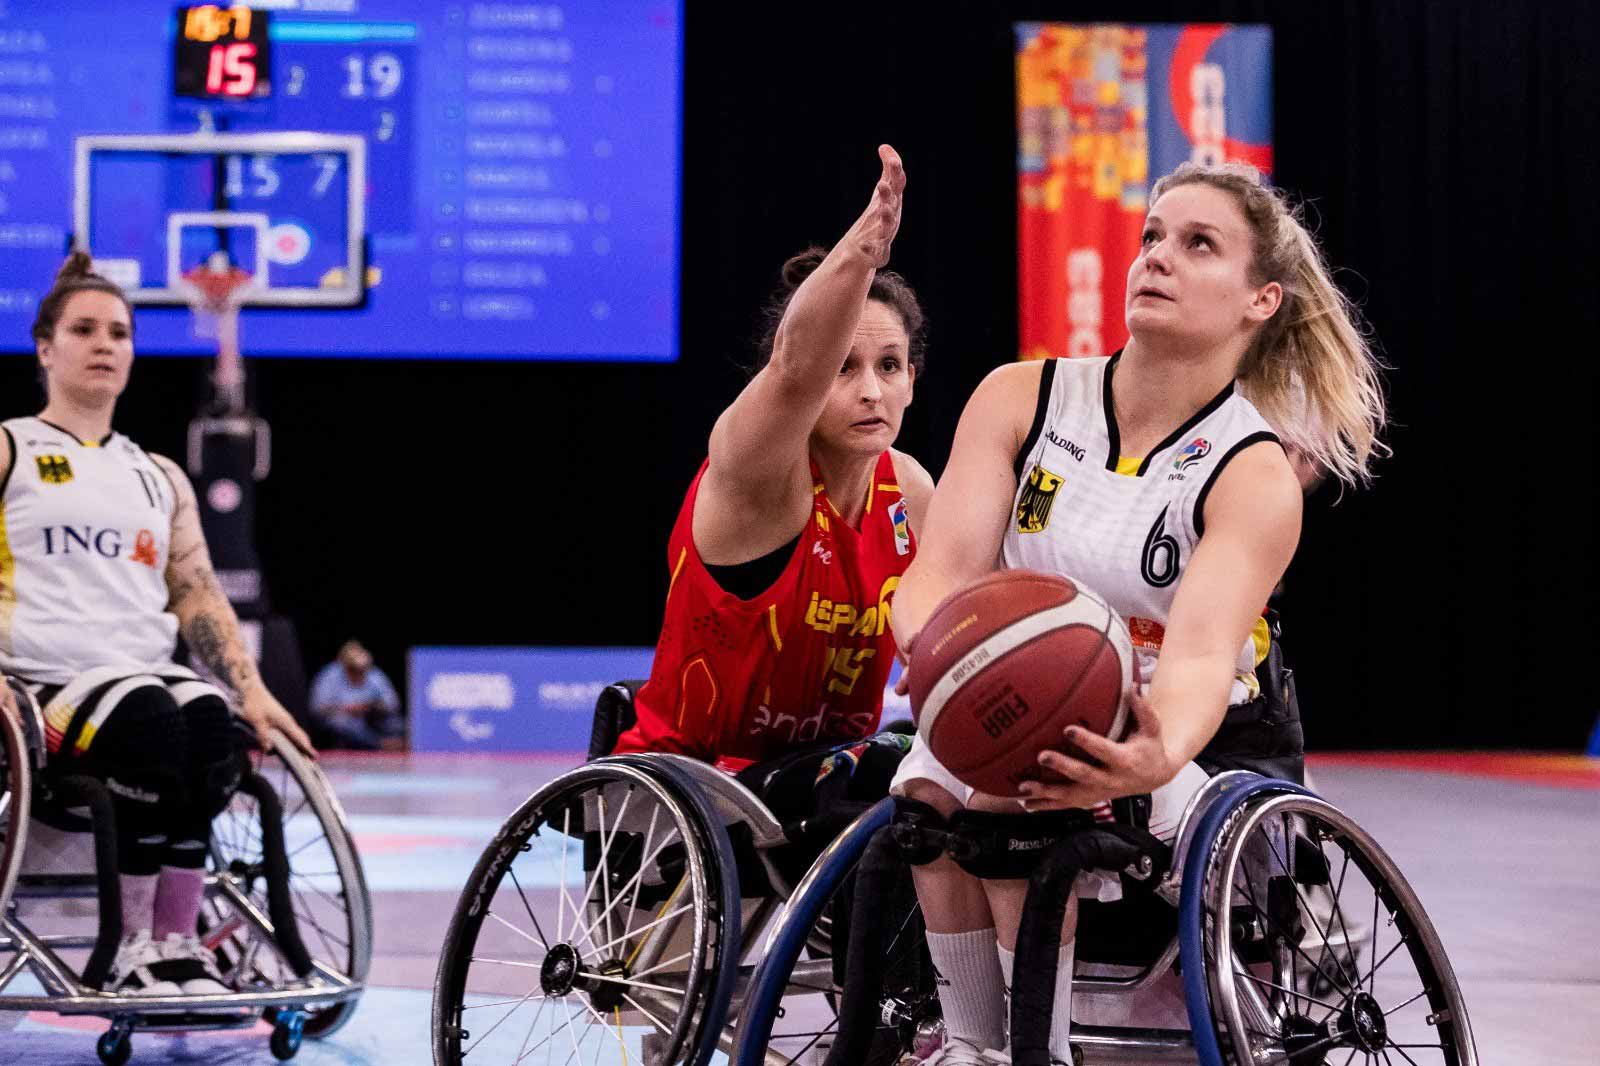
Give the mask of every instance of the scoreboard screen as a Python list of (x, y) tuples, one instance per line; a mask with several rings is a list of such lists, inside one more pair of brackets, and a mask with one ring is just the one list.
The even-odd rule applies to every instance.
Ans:
[[(346, 217), (360, 215), (367, 294), (355, 308), (248, 307), (241, 320), (241, 346), (249, 356), (672, 361), (678, 354), (682, 0), (528, 3), (511, 0), (275, 0), (260, 6), (119, 0), (115, 15), (53, 0), (7, 0), (0, 13), (0, 350), (31, 351), (29, 324), (74, 232), (74, 188), (87, 187), (90, 253), (154, 284), (170, 259), (187, 271), (207, 253), (200, 229), (185, 220), (207, 212), (250, 220), (225, 240), (267, 266), (266, 286), (287, 288), (348, 283)], [(229, 135), (303, 134), (357, 136), (365, 144), (365, 194), (361, 212), (349, 212), (344, 170), (334, 158), (244, 150), (217, 157), (100, 155), (75, 174), (77, 139), (200, 133)], [(141, 354), (209, 354), (215, 342), (195, 335), (188, 308), (140, 304), (137, 339)]]

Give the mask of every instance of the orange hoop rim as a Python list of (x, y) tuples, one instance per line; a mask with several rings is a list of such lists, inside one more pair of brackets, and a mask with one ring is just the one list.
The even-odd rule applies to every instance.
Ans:
[(183, 273), (183, 279), (190, 293), (190, 303), (192, 308), (220, 315), (237, 309), (239, 298), (254, 276), (251, 272), (235, 267), (220, 271), (204, 266), (200, 266)]

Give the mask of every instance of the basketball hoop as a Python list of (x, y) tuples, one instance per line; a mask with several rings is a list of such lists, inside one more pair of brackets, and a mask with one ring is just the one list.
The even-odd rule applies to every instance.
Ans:
[(215, 340), (217, 344), (217, 363), (213, 378), (218, 400), (229, 411), (242, 411), (244, 407), (244, 373), (239, 345), (238, 318), (240, 306), (254, 279), (254, 275), (233, 265), (223, 253), (217, 253), (206, 263), (187, 271), (182, 275), (183, 287), (193, 314), (193, 332), (196, 338)]

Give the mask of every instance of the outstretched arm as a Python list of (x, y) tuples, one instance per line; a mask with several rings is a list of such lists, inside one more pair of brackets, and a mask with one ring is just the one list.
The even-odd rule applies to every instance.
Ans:
[(154, 457), (172, 483), (177, 501), (172, 522), (172, 535), (166, 576), (170, 609), (179, 618), (180, 631), (193, 654), (235, 695), (240, 713), (254, 729), (263, 748), (268, 748), (271, 728), (278, 728), (306, 752), (313, 752), (312, 743), (294, 719), (266, 689), (254, 661), (242, 638), (237, 616), (217, 580), (204, 538), (196, 498), (187, 476), (170, 459)]
[(858, 220), (793, 294), (777, 331), (771, 358), (719, 418), (710, 436), (708, 469), (701, 483), (696, 514), (696, 539), (744, 539), (751, 515), (772, 516), (778, 526), (809, 510), (811, 494), (807, 459), (809, 437), (848, 354), (875, 272), (886, 263), (900, 220), (905, 177), (901, 159), (889, 145), (879, 147), (882, 170), (869, 204)]

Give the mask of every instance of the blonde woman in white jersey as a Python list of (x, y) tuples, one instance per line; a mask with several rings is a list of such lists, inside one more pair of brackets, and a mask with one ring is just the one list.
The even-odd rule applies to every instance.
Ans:
[(105, 987), (122, 993), (168, 995), (226, 991), (213, 959), (195, 937), (210, 819), (226, 804), (242, 767), (231, 711), (222, 691), (172, 661), (177, 635), (231, 692), (238, 712), (264, 745), (275, 727), (310, 752), (308, 738), (266, 689), (239, 632), (238, 622), (212, 571), (192, 487), (176, 463), (148, 453), (111, 428), (116, 404), (128, 381), (133, 357), (131, 306), (116, 285), (90, 272), (89, 256), (75, 251), (40, 304), (33, 332), (47, 399), (39, 415), (0, 423), (0, 670), (29, 687), (44, 709), (50, 770), (88, 773), (106, 781), (116, 812), (123, 937)]
[[(1184, 166), (1155, 185), (1140, 250), (1128, 272), (1125, 312), (1131, 340), (1116, 358), (1003, 365), (980, 384), (961, 418), (950, 459), (932, 502), (920, 553), (901, 582), (892, 624), (901, 648), (907, 648), (942, 597), (998, 566), (1066, 572), (1106, 598), (1131, 625), (1147, 689), (1133, 701), (1137, 730), (1120, 744), (1067, 732), (1100, 766), (1049, 751), (1039, 761), (1073, 783), (1028, 785), (1021, 805), (1029, 811), (1094, 807), (1116, 798), (1151, 794), (1151, 832), (1170, 838), (1185, 802), (1210, 769), (1248, 764), (1256, 754), (1299, 768), (1298, 724), (1283, 751), (1246, 751), (1271, 729), (1247, 720), (1263, 704), (1253, 669), (1261, 658), (1262, 607), (1293, 556), (1301, 521), (1301, 488), (1272, 426), (1294, 426), (1294, 445), (1317, 467), (1350, 484), (1365, 482), (1385, 415), (1377, 366), (1314, 241), (1282, 198), (1248, 168)], [(977, 881), (946, 857), (914, 869), (950, 1039), (941, 1054), (945, 1064), (1005, 1061), (1005, 1000), (1026, 881)], [(1018, 801), (973, 794), (918, 744), (900, 768), (893, 790), (949, 816), (959, 808), (1014, 812)], [(1075, 899), (1064, 924), (1050, 1045), (1052, 1059), (1071, 1063), (1069, 1039)], [(1080, 882), (1079, 893), (1096, 891), (1093, 878)]]

